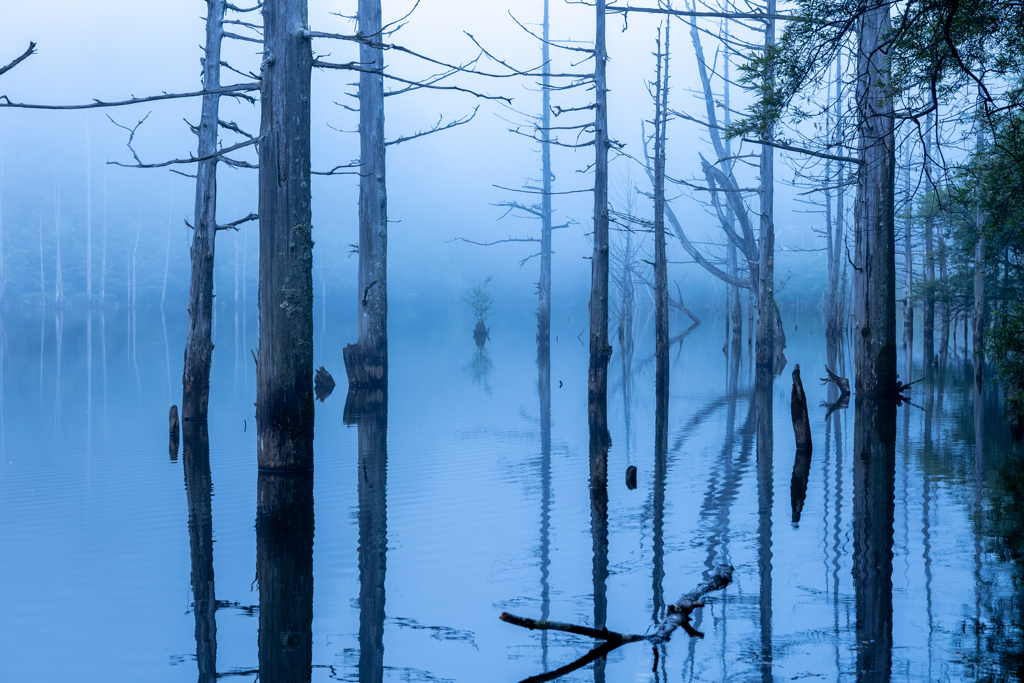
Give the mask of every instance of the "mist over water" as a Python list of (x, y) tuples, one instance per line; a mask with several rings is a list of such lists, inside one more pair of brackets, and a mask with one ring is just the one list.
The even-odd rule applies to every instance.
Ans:
[[(491, 317), (491, 340), (477, 347), (468, 315), (394, 316), (390, 387), (382, 394), (346, 399), (340, 350), (352, 332), (317, 308), (316, 360), (343, 382), (317, 409), (314, 476), (299, 482), (257, 472), (254, 417), (256, 316), (227, 304), (218, 307), (209, 427), (185, 426), (180, 449), (168, 453), (166, 411), (179, 392), (183, 311), (10, 311), (3, 318), (0, 424), (0, 597), (6, 624), (0, 675), (5, 680), (213, 680), (214, 674), (250, 680), (278, 665), (301, 673), (307, 655), (312, 680), (518, 681), (568, 664), (590, 650), (592, 640), (558, 632), (525, 631), (497, 620), (501, 612), (592, 625), (599, 607), (610, 630), (651, 633), (669, 605), (723, 563), (735, 565), (734, 582), (693, 615), (702, 640), (677, 632), (655, 661), (647, 643), (626, 645), (563, 680), (723, 680), (870, 677), (867, 662), (891, 659), (891, 680), (970, 679), (999, 673), (1000, 659), (1020, 650), (1020, 623), (1013, 608), (1019, 575), (1011, 540), (1022, 519), (1001, 473), (1012, 454), (995, 386), (975, 399), (970, 371), (959, 360), (910, 391), (911, 402), (896, 409), (891, 460), (871, 460), (882, 470), (865, 473), (855, 448), (855, 404), (827, 412), (836, 397), (814, 380), (829, 362), (820, 313), (791, 318), (785, 371), (770, 384), (771, 444), (757, 439), (754, 371), (745, 341), (740, 355), (723, 353), (724, 322), (713, 317), (693, 329), (686, 317), (672, 315), (672, 378), (663, 461), (657, 454), (651, 313), (638, 309), (634, 353), (624, 364), (619, 344), (610, 364), (607, 508), (594, 517), (586, 408), (587, 349), (577, 338), (586, 321), (553, 315), (549, 399), (540, 390), (532, 314), (499, 305)], [(801, 364), (815, 447), (809, 458), (795, 453), (789, 410), (791, 364)], [(288, 642), (265, 641), (258, 632), (291, 623)], [(839, 374), (851, 374), (848, 348), (836, 358)], [(631, 464), (638, 469), (636, 490), (629, 490), (624, 475)]]

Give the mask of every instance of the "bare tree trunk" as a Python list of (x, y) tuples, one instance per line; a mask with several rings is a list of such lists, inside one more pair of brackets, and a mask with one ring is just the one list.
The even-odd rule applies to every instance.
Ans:
[[(741, 343), (743, 318), (739, 287), (727, 284), (730, 301), (729, 309), (732, 317), (732, 343), (734, 352), (738, 352)], [(731, 124), (730, 72), (731, 60), (726, 56), (723, 66), (723, 125), (728, 129)], [(734, 277), (739, 277), (736, 246), (731, 239), (728, 241), (727, 254), (729, 274)], [(726, 220), (731, 231), (735, 233), (736, 216), (731, 202), (726, 202)], [(724, 148), (727, 157), (732, 157), (731, 138), (726, 138)], [(725, 21), (725, 38), (729, 39), (729, 23)], [(727, 168), (731, 171), (733, 162), (729, 161)]]
[(665, 238), (665, 152), (668, 84), (669, 18), (666, 24), (664, 53), (661, 49), (659, 34), (658, 44), (655, 92), (654, 147), (655, 151), (654, 168), (654, 217), (655, 251), (654, 273), (655, 287), (655, 337), (656, 359), (656, 382), (668, 386), (669, 378), (669, 332), (666, 247)]
[(542, 80), (541, 150), (542, 154), (541, 237), (540, 262), (540, 275), (538, 285), (538, 323), (537, 342), (539, 347), (544, 348), (550, 346), (551, 288), (552, 211), (551, 193), (552, 189), (550, 134), (551, 121), (550, 106), (549, 0), (544, 0), (542, 35), (542, 62), (544, 70)]
[(39, 224), (39, 244), (40, 266), (41, 298), (41, 302), (44, 312), (46, 307), (45, 284), (45, 272), (43, 247), (44, 243), (43, 236), (43, 227), (42, 216), (40, 213)]
[[(774, 192), (773, 182), (774, 170), (774, 148), (763, 144), (760, 157), (760, 224), (759, 247), (759, 271), (757, 280), (758, 302), (758, 314), (755, 349), (756, 364), (774, 371), (776, 350), (776, 320), (777, 314), (774, 296), (774, 229), (773, 214)], [(772, 18), (765, 21), (765, 47), (770, 50), (775, 44), (775, 23)], [(776, 11), (776, 0), (768, 0), (766, 10), (769, 15), (774, 15)], [(768, 130), (767, 137), (771, 137), (772, 131)]]
[[(350, 386), (366, 386), (386, 384), (388, 379), (387, 298), (387, 208), (385, 162), (383, 79), (384, 60), (382, 50), (360, 42), (360, 61), (365, 70), (360, 72), (359, 87), (360, 172), (359, 205), (358, 339), (356, 344), (345, 347), (344, 356)], [(360, 35), (377, 42), (381, 41), (382, 19), (380, 0), (358, 0), (358, 27)]]
[(55, 237), (56, 253), (55, 276), (55, 305), (59, 310), (63, 305), (63, 275), (61, 245), (61, 235), (60, 186), (59, 174), (55, 176), (55, 193), (54, 197), (55, 205)]
[[(86, 119), (86, 279), (87, 301), (91, 308), (93, 291), (92, 280), (92, 219), (91, 186), (91, 153), (89, 119), (87, 114)], [(2, 254), (2, 245), (0, 245), (0, 254)], [(2, 264), (0, 264), (0, 273), (2, 273)], [(2, 292), (2, 284), (0, 284), (0, 292)]]
[(873, 0), (860, 19), (858, 58), (857, 100), (862, 163), (858, 172), (858, 194), (855, 214), (856, 268), (854, 277), (855, 313), (858, 330), (855, 336), (856, 388), (858, 398), (892, 391), (896, 385), (895, 296), (894, 182), (895, 152), (894, 147), (891, 93), (887, 91), (890, 68), (881, 47), (891, 23), (888, 3)]
[[(217, 157), (199, 162), (197, 168), (193, 240), (190, 254), (192, 267), (191, 272), (189, 311), (189, 322), (184, 359), (182, 413), (183, 420), (206, 419), (208, 411), (210, 374), (213, 348), (212, 331), (217, 188), (216, 179)], [(221, 48), (226, 0), (207, 0), (207, 20), (203, 80), (205, 89), (219, 88), (220, 83)], [(219, 95), (203, 95), (201, 119), (199, 126), (198, 156), (202, 158), (216, 153), (219, 139)]]
[(168, 223), (165, 250), (165, 267), (164, 271), (160, 305), (163, 310), (166, 298), (169, 270), (169, 266), (171, 242), (172, 225), (173, 205), (173, 185), (172, 185), (169, 199), (168, 216)]
[[(973, 365), (975, 385), (980, 388), (983, 381), (985, 357), (985, 328), (988, 322), (985, 279), (986, 240), (985, 235), (985, 215), (979, 208), (977, 212), (976, 221), (977, 240), (974, 253), (974, 261), (972, 331)], [(985, 142), (983, 131), (979, 120), (978, 127), (976, 150), (982, 150)], [(980, 88), (978, 99), (980, 110), (982, 102)]]
[(590, 316), (590, 355), (588, 385), (588, 414), (592, 429), (598, 423), (601, 430), (606, 429), (607, 395), (607, 365), (612, 352), (608, 337), (608, 282), (609, 278), (608, 217), (608, 184), (607, 85), (606, 80), (607, 52), (605, 38), (605, 0), (596, 0), (595, 65), (596, 112), (595, 117), (595, 167), (593, 244), (591, 297), (589, 306)]
[(905, 363), (904, 376), (910, 381), (913, 365), (914, 310), (912, 302), (914, 262), (912, 245), (913, 239), (913, 217), (911, 198), (911, 174), (910, 170), (911, 156), (908, 144), (906, 167), (905, 192), (907, 200), (906, 218), (904, 224), (904, 279), (903, 288), (904, 292), (903, 305), (903, 344)]
[(104, 165), (103, 178), (103, 225), (101, 255), (100, 292), (100, 303), (102, 308), (105, 302), (105, 291), (107, 264), (107, 239), (108, 233), (107, 210), (107, 180), (106, 165)]
[[(828, 309), (826, 327), (826, 334), (836, 339), (840, 338), (844, 328), (845, 300), (845, 264), (845, 190), (843, 186), (845, 180), (844, 165), (838, 164), (838, 186), (836, 205), (835, 224), (830, 255)], [(843, 127), (842, 98), (842, 56), (840, 52), (836, 61), (836, 110), (835, 139), (841, 139)]]
[(307, 0), (270, 0), (264, 4), (264, 56), (261, 92), (261, 143), (259, 147), (259, 221), (260, 225), (259, 302), (260, 314), (257, 393), (258, 461), (262, 470), (307, 470), (313, 467), (312, 446), (314, 422), (312, 323), (312, 259), (310, 165), (310, 85), (312, 61), (311, 43), (303, 34), (307, 29)]
[[(934, 342), (935, 300), (936, 263), (934, 248), (934, 216), (930, 206), (926, 206), (925, 225), (925, 260), (924, 283), (923, 330), (923, 351), (926, 374), (930, 374), (935, 355)], [(924, 154), (924, 166), (928, 191), (934, 191), (932, 180), (931, 147), (932, 117), (928, 115), (925, 135)]]
[(939, 367), (943, 369), (947, 366), (951, 323), (951, 309), (949, 301), (948, 273), (944, 227), (940, 225), (937, 234), (939, 280), (943, 294), (939, 304), (940, 308)]

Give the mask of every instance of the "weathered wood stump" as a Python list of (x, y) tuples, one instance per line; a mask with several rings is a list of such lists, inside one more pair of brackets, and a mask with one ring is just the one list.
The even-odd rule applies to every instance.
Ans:
[(171, 461), (176, 461), (178, 456), (179, 442), (179, 432), (180, 426), (177, 405), (172, 405), (169, 410), (169, 453)]
[(850, 387), (848, 379), (839, 376), (826, 366), (827, 378), (821, 378), (822, 384), (834, 383), (839, 389), (842, 396), (850, 396)]
[(799, 364), (796, 364), (792, 374), (793, 384), (791, 396), (791, 413), (797, 450), (810, 452), (812, 448), (811, 435), (806, 399), (800, 375)]
[(315, 372), (314, 383), (314, 388), (317, 399), (322, 402), (331, 395), (336, 385), (335, 381), (330, 373), (322, 366)]
[(625, 477), (628, 490), (635, 490), (637, 487), (637, 470), (636, 466), (631, 465), (627, 468)]

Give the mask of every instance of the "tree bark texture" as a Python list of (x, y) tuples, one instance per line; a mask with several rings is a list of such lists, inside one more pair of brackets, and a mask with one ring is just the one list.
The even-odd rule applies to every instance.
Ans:
[(608, 207), (608, 179), (607, 86), (606, 82), (607, 54), (605, 36), (605, 0), (596, 0), (595, 63), (595, 162), (592, 275), (590, 305), (590, 331), (588, 387), (588, 414), (592, 432), (595, 424), (602, 430), (606, 430), (607, 394), (607, 367), (612, 351), (608, 336), (609, 252), (608, 235), (609, 220)]
[(183, 464), (188, 507), (188, 522), (191, 563), (191, 583), (195, 624), (196, 656), (200, 683), (214, 683), (216, 676), (217, 643), (216, 636), (216, 606), (213, 551), (212, 512), (212, 498), (213, 490), (209, 454), (209, 438), (205, 420), (185, 422), (183, 430), (184, 438)]
[(541, 230), (540, 273), (538, 287), (538, 321), (537, 342), (539, 348), (548, 348), (550, 343), (552, 226), (552, 182), (550, 132), (551, 123), (550, 104), (549, 0), (544, 0), (542, 55), (543, 72), (542, 79), (541, 145), (542, 163)]
[[(773, 370), (775, 365), (776, 348), (776, 323), (777, 313), (774, 295), (774, 181), (774, 148), (763, 144), (760, 156), (760, 207), (759, 270), (756, 284), (758, 295), (758, 314), (755, 347), (755, 361), (757, 365)], [(765, 47), (770, 50), (775, 44), (775, 21), (769, 18), (765, 23)], [(775, 14), (776, 0), (768, 0), (766, 11), (770, 16)], [(773, 131), (769, 130), (766, 136), (771, 137)]]
[(854, 281), (855, 316), (858, 329), (855, 338), (856, 389), (858, 396), (873, 395), (890, 391), (896, 386), (897, 362), (895, 327), (894, 144), (891, 94), (888, 89), (890, 67), (881, 46), (891, 25), (888, 3), (872, 0), (860, 20), (858, 56), (857, 104), (862, 163), (858, 173), (858, 193), (855, 214), (856, 267)]
[[(387, 212), (384, 123), (383, 77), (384, 62), (382, 50), (360, 42), (360, 62), (365, 70), (360, 71), (359, 86), (360, 175), (359, 206), (358, 340), (355, 348), (349, 347), (344, 351), (350, 386), (368, 386), (387, 383), (388, 373), (387, 304)], [(382, 13), (380, 0), (358, 0), (358, 26), (360, 35), (377, 42), (381, 41)]]
[(312, 60), (311, 42), (303, 36), (307, 28), (307, 0), (269, 0), (264, 5), (264, 53), (261, 94), (261, 143), (259, 147), (259, 222), (260, 226), (259, 347), (257, 366), (257, 412), (259, 468), (266, 470), (307, 470), (313, 467), (314, 404), (313, 383), (312, 253), (310, 167), (310, 84)]
[(892, 630), (893, 620), (892, 591), (895, 465), (896, 407), (893, 401), (857, 397), (855, 412), (854, 505), (854, 562), (853, 573), (855, 590), (858, 681), (885, 682), (890, 678), (892, 663)]
[[(191, 271), (188, 330), (184, 357), (182, 414), (183, 420), (206, 419), (208, 412), (210, 375), (213, 347), (212, 330), (217, 188), (217, 158), (209, 158), (197, 164), (193, 239), (190, 252)], [(221, 47), (226, 0), (207, 0), (207, 15), (205, 56), (203, 62), (203, 86), (206, 90), (220, 88)], [(219, 136), (219, 94), (203, 95), (198, 135), (198, 158), (207, 157), (217, 152)]]
[(258, 640), (259, 680), (266, 683), (309, 683), (312, 672), (313, 560), (314, 517), (312, 472), (279, 472), (259, 471), (257, 485), (256, 547), (257, 577), (259, 588), (259, 631)]

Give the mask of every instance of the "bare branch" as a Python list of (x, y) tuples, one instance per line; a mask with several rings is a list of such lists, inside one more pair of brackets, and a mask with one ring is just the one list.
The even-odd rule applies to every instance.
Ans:
[(254, 82), (186, 93), (165, 93), (158, 95), (111, 102), (96, 100), (89, 104), (63, 105), (48, 105), (12, 102), (6, 95), (0, 95), (0, 107), (28, 109), (57, 110), (72, 110), (124, 106), (154, 101), (198, 97), (208, 95), (226, 95), (259, 90), (261, 83)]
[(486, 243), (470, 240), (462, 237), (458, 237), (448, 241), (448, 242), (461, 241), (480, 246), (491, 246), (502, 243), (517, 242), (541, 242), (539, 238), (509, 238)]
[(471, 114), (453, 121), (446, 125), (441, 125), (442, 118), (440, 115), (438, 122), (430, 129), (407, 136), (403, 136), (391, 141), (386, 141), (384, 146), (396, 145), (411, 140), (431, 134), (444, 131), (467, 123), (474, 119), (479, 109), (479, 104)]
[[(255, 138), (221, 150), (212, 154), (199, 157), (191, 157), (187, 159), (177, 159), (151, 164), (144, 164), (140, 162), (136, 164), (126, 164), (114, 161), (108, 161), (107, 164), (130, 168), (156, 168), (165, 167), (170, 165), (194, 163), (221, 157), (226, 154), (258, 143), (261, 138)], [(229, 165), (240, 165), (245, 162), (233, 162)], [(139, 161), (137, 155), (135, 160)], [(124, 128), (128, 128), (115, 124)]]
[(784, 143), (756, 139), (742, 138), (743, 142), (759, 144), (788, 151), (840, 162), (860, 164), (864, 163), (861, 159), (854, 157), (850, 157), (838, 155), (834, 155), (789, 145)]
[(229, 229), (237, 231), (240, 225), (250, 221), (258, 220), (258, 213), (251, 213), (240, 219), (227, 224), (217, 225), (216, 230), (227, 230)]
[(15, 67), (30, 56), (36, 53), (36, 43), (30, 41), (29, 46), (25, 52), (8, 64), (0, 69), (0, 75), (2, 75)]

